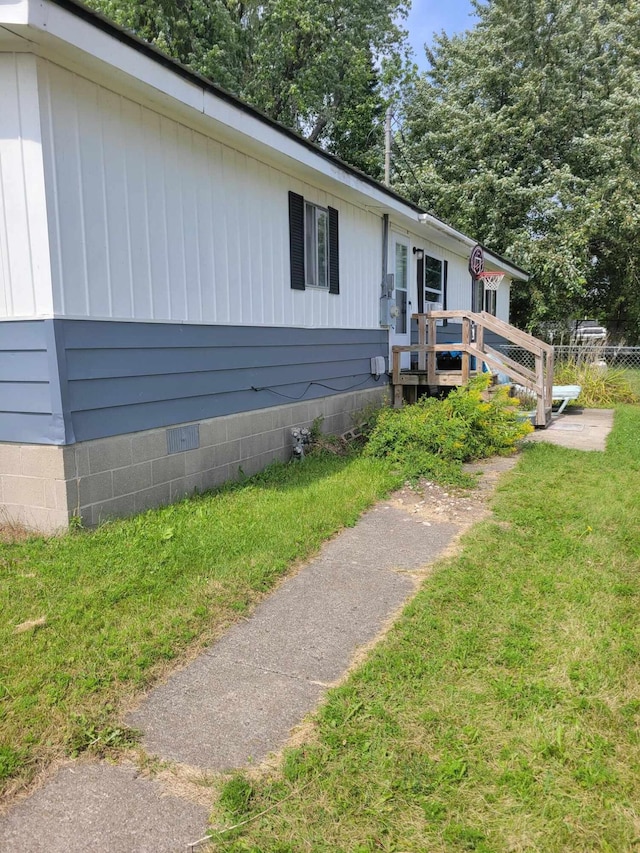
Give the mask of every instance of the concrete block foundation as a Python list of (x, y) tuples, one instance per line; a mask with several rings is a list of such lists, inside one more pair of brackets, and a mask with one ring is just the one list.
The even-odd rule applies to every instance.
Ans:
[(385, 386), (325, 398), (215, 418), (198, 422), (199, 446), (195, 449), (169, 453), (166, 430), (176, 427), (162, 428), (74, 444), (69, 446), (0, 444), (0, 522), (18, 523), (45, 534), (58, 533), (68, 529), (71, 517), (80, 517), (86, 526), (95, 526), (109, 518), (126, 516), (177, 500), (196, 491), (206, 491), (243, 475), (252, 476), (275, 460), (287, 461), (291, 456), (291, 427), (310, 426), (317, 417), (323, 418), (323, 431), (339, 434), (354, 426), (354, 415), (365, 408), (382, 404), (389, 389)]

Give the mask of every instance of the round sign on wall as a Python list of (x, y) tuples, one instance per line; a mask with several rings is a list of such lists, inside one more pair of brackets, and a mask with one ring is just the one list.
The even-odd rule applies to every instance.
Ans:
[(484, 271), (484, 255), (482, 246), (476, 244), (471, 252), (469, 260), (469, 273), (476, 278)]

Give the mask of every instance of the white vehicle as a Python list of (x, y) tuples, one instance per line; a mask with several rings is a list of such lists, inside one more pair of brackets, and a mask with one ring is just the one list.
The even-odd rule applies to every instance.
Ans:
[(607, 337), (607, 330), (596, 321), (592, 320), (585, 320), (578, 323), (576, 331), (576, 339), (583, 342), (594, 341), (605, 341)]

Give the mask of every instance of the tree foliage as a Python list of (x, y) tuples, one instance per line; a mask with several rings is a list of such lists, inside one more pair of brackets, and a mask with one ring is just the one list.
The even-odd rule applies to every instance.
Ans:
[(414, 198), (447, 220), (532, 271), (533, 280), (518, 290), (520, 315), (533, 329), (544, 321), (589, 315), (597, 316), (616, 334), (636, 343), (640, 337), (640, 209), (637, 195), (640, 161), (640, 7), (628, 0), (473, 0), (479, 23), (461, 37), (438, 36), (428, 56), (430, 68), (414, 88), (406, 104), (405, 149), (414, 166), (414, 176), (403, 174), (402, 180), (412, 186)]
[(158, 0), (92, 0), (93, 7), (220, 85), (369, 174), (379, 176), (382, 162), (383, 116), (388, 101), (411, 72), (406, 36), (401, 24), (407, 13), (407, 4), (383, 0), (283, 0)]

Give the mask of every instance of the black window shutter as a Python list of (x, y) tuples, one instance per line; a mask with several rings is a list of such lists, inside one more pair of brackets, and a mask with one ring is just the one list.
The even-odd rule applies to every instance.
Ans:
[(424, 256), (422, 259), (418, 259), (416, 264), (417, 270), (417, 286), (418, 308), (418, 313), (424, 313), (424, 286), (425, 288), (424, 279)]
[[(444, 259), (443, 264), (443, 295), (442, 293), (443, 310), (448, 310), (447, 305), (447, 296), (448, 274), (448, 261)], [(443, 323), (444, 326), (448, 325), (448, 320), (444, 318)]]
[(304, 232), (304, 200), (302, 196), (290, 191), (289, 196), (290, 263), (291, 283), (291, 289), (305, 290), (305, 285)]
[(329, 217), (329, 292), (333, 294), (339, 294), (339, 249), (338, 226), (338, 210), (328, 207)]

